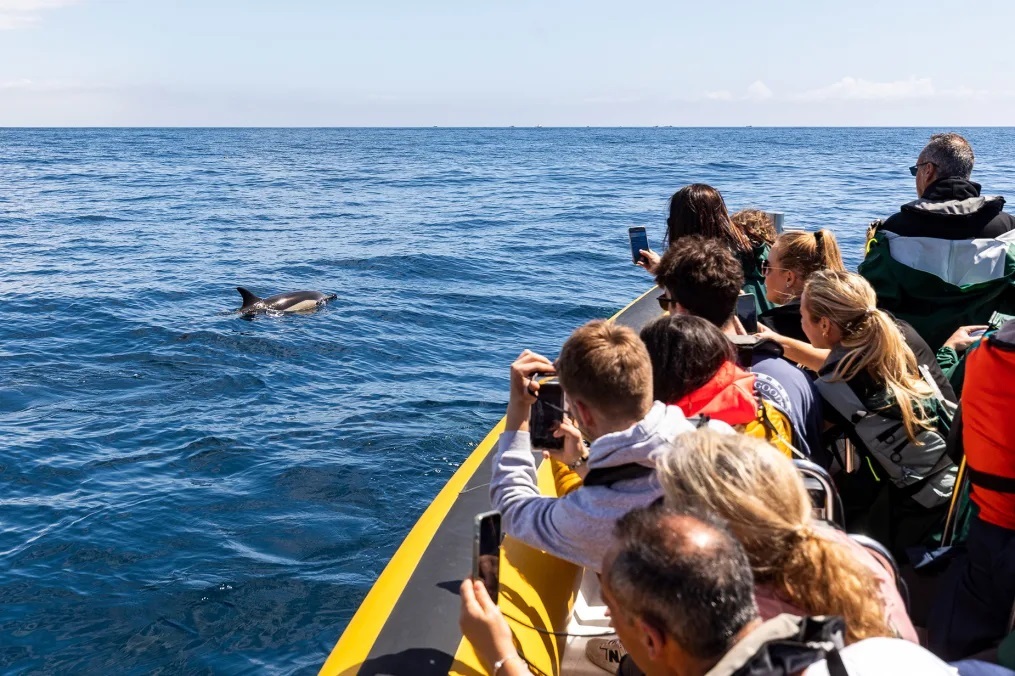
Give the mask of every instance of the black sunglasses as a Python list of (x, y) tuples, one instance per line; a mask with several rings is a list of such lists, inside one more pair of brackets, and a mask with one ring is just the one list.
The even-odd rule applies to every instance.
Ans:
[(679, 302), (675, 299), (665, 296), (661, 296), (657, 298), (657, 300), (660, 306), (663, 311), (669, 311), (670, 307), (677, 304)]
[(914, 165), (909, 168), (912, 176), (916, 176), (918, 172), (920, 167), (926, 164), (930, 164), (934, 166), (938, 166), (932, 162), (920, 162)]

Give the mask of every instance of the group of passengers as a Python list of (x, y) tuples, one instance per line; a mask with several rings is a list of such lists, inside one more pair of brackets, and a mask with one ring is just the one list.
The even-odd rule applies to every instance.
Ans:
[[(911, 168), (919, 197), (885, 221), (872, 224), (859, 273), (848, 272), (831, 231), (776, 233), (763, 213), (749, 210), (730, 217), (718, 191), (700, 183), (683, 188), (671, 198), (665, 253), (645, 252), (641, 263), (660, 286), (663, 315), (637, 332), (614, 322), (594, 321), (579, 328), (565, 342), (556, 361), (526, 350), (511, 366), (506, 424), (494, 458), (490, 490), (508, 536), (597, 572), (617, 638), (588, 641), (588, 659), (608, 670), (634, 674), (1006, 674), (1015, 664), (1015, 478), (1015, 322), (1003, 323), (1015, 310), (1015, 219), (1002, 211), (1003, 197), (984, 197), (972, 180), (973, 150), (959, 134), (936, 134)], [(504, 619), (481, 584), (467, 579), (462, 586), (462, 629), (495, 675), (530, 673)], [(567, 414), (557, 431), (564, 449), (543, 453), (553, 468), (558, 497), (541, 494), (528, 430), (530, 407), (539, 399), (539, 374), (555, 373), (566, 396)], [(760, 313), (759, 332), (748, 336), (734, 312), (742, 292), (753, 293)]]

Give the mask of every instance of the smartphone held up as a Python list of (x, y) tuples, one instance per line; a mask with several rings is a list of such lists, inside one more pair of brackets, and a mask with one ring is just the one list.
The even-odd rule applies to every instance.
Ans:
[(644, 258), (640, 252), (650, 250), (646, 231), (645, 227), (637, 226), (628, 229), (631, 252), (633, 263), (636, 264)]
[(537, 400), (530, 408), (529, 429), (532, 448), (558, 450), (563, 448), (563, 438), (553, 436), (563, 419), (564, 409), (564, 394), (559, 382), (554, 376), (539, 381)]
[(482, 581), (494, 603), (498, 601), (499, 587), (499, 570), (500, 548), (502, 538), (501, 529), (501, 514), (497, 510), (476, 515), (474, 522), (473, 557), (473, 564), (472, 575), (473, 579)]

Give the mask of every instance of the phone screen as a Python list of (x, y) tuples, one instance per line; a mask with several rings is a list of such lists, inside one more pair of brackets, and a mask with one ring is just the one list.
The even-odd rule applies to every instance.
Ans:
[(629, 236), (633, 263), (637, 264), (642, 257), (640, 250), (649, 250), (646, 228), (638, 226), (629, 228)]
[(758, 319), (756, 299), (754, 293), (746, 293), (739, 296), (737, 300), (736, 313), (739, 320), (747, 332), (751, 334), (757, 333), (758, 329)]
[(533, 448), (555, 450), (563, 448), (563, 438), (554, 437), (553, 433), (563, 419), (564, 397), (563, 392), (558, 381), (554, 378), (540, 382), (537, 401), (531, 406), (529, 423), (531, 444)]
[(496, 511), (479, 514), (475, 518), (473, 557), (473, 578), (483, 582), (494, 603), (498, 601), (499, 587), (499, 567), (501, 536), (501, 514)]

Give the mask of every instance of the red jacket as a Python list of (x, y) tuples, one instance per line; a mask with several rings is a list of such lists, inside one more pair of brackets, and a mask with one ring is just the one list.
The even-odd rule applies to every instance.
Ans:
[(734, 425), (749, 423), (757, 418), (757, 404), (754, 394), (754, 374), (744, 371), (731, 362), (726, 362), (709, 382), (697, 390), (674, 402), (669, 403), (679, 406), (686, 417), (702, 415)]
[[(1015, 380), (1015, 327), (1013, 322), (994, 335), (986, 339), (976, 348), (971, 350), (967, 358), (965, 385), (962, 396), (963, 444), (972, 485), (971, 498), (980, 508), (979, 517), (985, 522), (1010, 530), (1015, 530), (1015, 492), (989, 489), (982, 484), (1007, 481), (1009, 489), (1015, 490), (1015, 418), (1012, 414), (1015, 396), (1012, 384)], [(986, 475), (986, 482), (982, 478), (978, 486), (978, 478)]]

